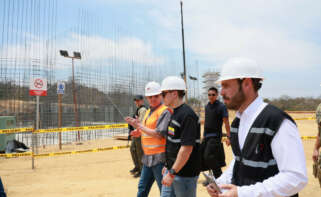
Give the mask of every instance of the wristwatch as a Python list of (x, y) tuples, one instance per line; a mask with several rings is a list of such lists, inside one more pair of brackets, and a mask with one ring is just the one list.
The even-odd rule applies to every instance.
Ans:
[(177, 174), (173, 168), (171, 168), (168, 172), (172, 175), (176, 175)]

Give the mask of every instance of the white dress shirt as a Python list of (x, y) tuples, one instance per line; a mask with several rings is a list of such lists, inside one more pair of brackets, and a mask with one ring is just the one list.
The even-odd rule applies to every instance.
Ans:
[[(271, 143), (272, 152), (277, 164), (279, 171), (279, 173), (267, 179), (262, 182), (258, 182), (252, 185), (246, 186), (237, 186), (238, 193), (238, 197), (268, 197), (291, 196), (297, 193), (304, 188), (308, 181), (307, 174), (305, 157), (302, 142), (297, 128), (295, 124), (286, 118), (282, 123), (279, 130), (274, 137)], [(264, 103), (261, 97), (257, 97), (246, 109), (242, 114), (237, 111), (236, 115), (240, 120), (238, 135), (240, 148), (242, 149), (244, 145), (245, 139), (253, 123), (262, 110), (266, 107), (267, 103)], [(216, 180), (220, 184), (230, 184), (232, 177), (235, 158), (232, 161), (225, 172)]]

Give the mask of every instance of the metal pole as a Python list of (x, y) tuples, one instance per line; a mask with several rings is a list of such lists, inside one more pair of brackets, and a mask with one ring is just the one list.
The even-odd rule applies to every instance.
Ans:
[[(74, 113), (75, 117), (76, 125), (78, 128), (80, 124), (79, 123), (78, 113), (77, 104), (76, 91), (75, 87), (74, 72), (74, 58), (70, 58), (72, 59), (72, 86), (74, 107), (74, 111), (75, 115)], [(78, 130), (77, 135), (77, 141), (80, 141), (80, 133)]]
[[(58, 94), (58, 127), (61, 128), (62, 126), (62, 94)], [(61, 133), (60, 131), (58, 135), (59, 137), (59, 148), (61, 151), (62, 147), (61, 137)]]
[[(32, 169), (36, 168), (35, 167), (34, 162), (34, 158), (33, 154), (35, 153), (36, 139), (36, 134), (34, 133), (32, 133)], [(39, 116), (40, 118), (39, 113), (39, 96), (36, 96), (36, 130), (40, 129), (39, 128)]]
[(185, 102), (187, 103), (188, 101), (188, 96), (187, 85), (186, 70), (185, 52), (184, 36), (184, 31), (183, 16), (183, 3), (184, 2), (180, 1), (181, 15), (181, 22), (182, 38), (182, 42), (183, 54), (183, 58), (184, 74), (184, 79), (186, 86)]

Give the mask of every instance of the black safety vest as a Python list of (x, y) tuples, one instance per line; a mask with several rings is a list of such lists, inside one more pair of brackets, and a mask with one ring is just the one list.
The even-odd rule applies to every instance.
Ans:
[[(247, 136), (242, 150), (240, 149), (238, 137), (238, 130), (240, 121), (239, 117), (234, 119), (231, 125), (231, 144), (234, 156), (235, 156), (235, 162), (233, 170), (232, 183), (238, 186), (250, 185), (258, 182), (262, 182), (270, 177), (276, 175), (279, 171), (276, 161), (274, 158), (271, 147), (271, 143), (275, 135), (278, 131), (284, 119), (288, 119), (294, 123), (295, 123), (293, 119), (287, 114), (281, 110), (271, 105), (267, 105), (257, 117), (251, 127)], [(293, 196), (299, 196), (297, 194)]]
[(205, 106), (205, 114), (204, 133), (204, 137), (216, 137), (220, 138), (222, 137), (222, 133), (223, 115), (223, 111), (225, 106), (219, 101), (217, 99), (213, 104), (209, 103)]

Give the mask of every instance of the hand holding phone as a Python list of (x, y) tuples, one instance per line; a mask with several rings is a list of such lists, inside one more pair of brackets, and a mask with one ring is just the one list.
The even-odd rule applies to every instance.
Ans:
[(214, 176), (209, 175), (203, 172), (202, 173), (206, 179), (211, 185), (209, 185), (219, 193), (222, 193), (222, 191), (218, 185), (217, 184)]

